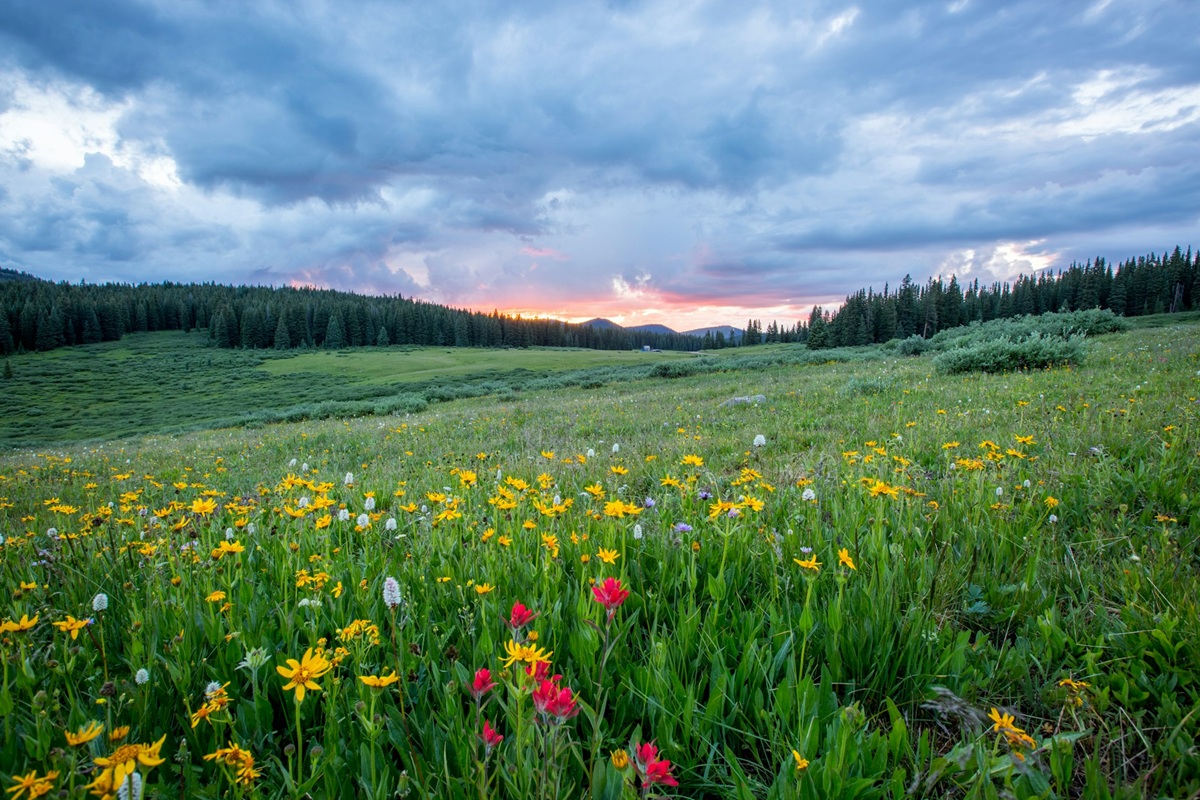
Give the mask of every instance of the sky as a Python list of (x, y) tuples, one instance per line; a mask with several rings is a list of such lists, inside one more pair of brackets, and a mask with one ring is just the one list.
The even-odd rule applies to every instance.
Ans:
[(1200, 242), (1200, 4), (1189, 0), (874, 2), (639, 2), (472, 2), (21, 0), (0, 3), (0, 265), (54, 280), (308, 285), (579, 321), (599, 315), (627, 325), (662, 323), (679, 330), (759, 319), (793, 323), (859, 289), (940, 275), (988, 283), (1103, 255), (1111, 261)]

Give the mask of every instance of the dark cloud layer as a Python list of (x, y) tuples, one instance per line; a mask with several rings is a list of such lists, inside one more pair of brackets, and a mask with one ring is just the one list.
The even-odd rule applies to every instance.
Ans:
[(1200, 63), (1191, 31), (1200, 27), (1200, 7), (1190, 3), (1108, 0), (1095, 2), (753, 3), (215, 3), (53, 0), (0, 7), (0, 262), (59, 279), (299, 282), (418, 296), (456, 304), (581, 312), (588, 301), (660, 310), (665, 318), (689, 307), (798, 309), (868, 285), (955, 270), (988, 279), (1092, 256), (1101, 242), (1118, 258), (1177, 243), (1199, 243)]

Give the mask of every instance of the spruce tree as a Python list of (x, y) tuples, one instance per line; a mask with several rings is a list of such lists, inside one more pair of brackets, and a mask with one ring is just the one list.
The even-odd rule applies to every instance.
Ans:
[(345, 346), (345, 332), (338, 312), (334, 312), (329, 318), (324, 340), (323, 346), (330, 349), (338, 349)]
[(287, 315), (280, 313), (274, 335), (274, 349), (279, 350), (286, 350), (291, 348), (291, 343)]

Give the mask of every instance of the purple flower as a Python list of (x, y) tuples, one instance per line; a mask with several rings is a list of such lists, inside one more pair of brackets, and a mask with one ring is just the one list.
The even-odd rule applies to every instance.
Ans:
[(679, 522), (674, 526), (674, 530), (678, 533), (684, 533), (693, 531), (693, 527), (684, 522)]
[(644, 500), (644, 507), (648, 509), (654, 507), (655, 503), (654, 499), (650, 497), (646, 497)]
[(712, 493), (706, 490), (700, 490), (697, 495), (700, 500), (708, 500), (712, 498)]
[(801, 548), (800, 546), (800, 551), (805, 554), (810, 554), (812, 551), (812, 547), (803, 546)]

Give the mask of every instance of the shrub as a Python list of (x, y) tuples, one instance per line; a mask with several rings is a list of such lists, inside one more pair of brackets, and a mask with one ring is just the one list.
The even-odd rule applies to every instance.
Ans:
[(1065, 338), (1036, 333), (1018, 341), (1006, 338), (995, 339), (950, 349), (934, 358), (934, 365), (941, 371), (949, 374), (977, 371), (992, 373), (1081, 363), (1086, 352), (1081, 334)]
[(894, 348), (896, 353), (903, 356), (916, 356), (924, 353), (932, 347), (930, 341), (919, 335), (915, 334), (903, 340), (898, 340)]

